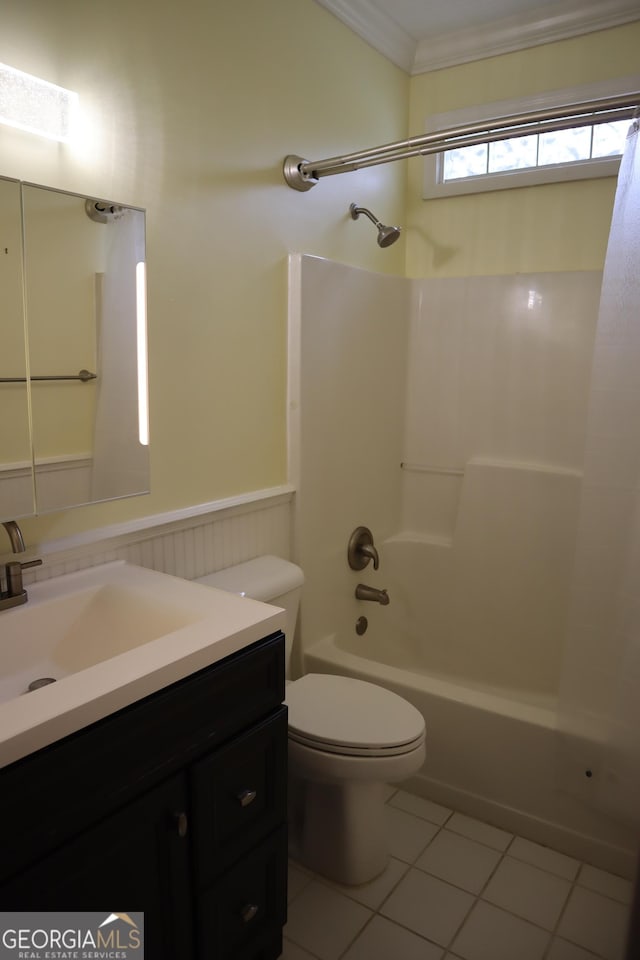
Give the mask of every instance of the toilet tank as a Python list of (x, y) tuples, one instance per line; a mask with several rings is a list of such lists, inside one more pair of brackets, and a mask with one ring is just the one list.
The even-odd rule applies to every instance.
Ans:
[(221, 589), (284, 608), (286, 615), (285, 640), (287, 676), (288, 676), (294, 635), (304, 575), (300, 567), (290, 562), (271, 555), (265, 555), (199, 578), (195, 582)]

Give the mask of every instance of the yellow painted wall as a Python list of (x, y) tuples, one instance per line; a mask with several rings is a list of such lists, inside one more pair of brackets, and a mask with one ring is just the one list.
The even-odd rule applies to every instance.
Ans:
[(327, 180), (306, 195), (287, 188), (280, 173), (283, 157), (292, 151), (313, 159), (406, 136), (409, 78), (312, 0), (183, 0), (179, 4), (152, 0), (3, 0), (0, 16), (0, 61), (80, 92), (83, 139), (76, 147), (61, 146), (9, 128), (0, 128), (0, 173), (147, 208), (151, 422), (151, 495), (24, 522), (27, 540), (35, 543), (138, 516), (186, 506), (285, 482), (287, 253), (300, 250), (383, 272), (404, 272), (404, 242), (380, 251), (372, 225), (348, 218), (351, 200), (373, 208), (384, 221), (401, 221), (405, 200), (405, 165), (392, 165)]
[[(147, 208), (151, 417), (151, 495), (25, 521), (25, 533), (32, 544), (103, 525), (286, 482), (286, 253), (299, 250), (378, 271), (416, 276), (508, 273), (516, 271), (591, 269), (602, 266), (615, 183), (610, 179), (431, 201), (421, 200), (422, 162), (391, 164), (325, 180), (306, 195), (290, 190), (281, 179), (281, 160), (289, 151), (314, 159), (402, 138), (423, 131), (425, 115), (637, 72), (640, 23), (409, 79), (313, 0), (187, 0), (172, 4), (145, 0), (3, 0), (0, 16), (0, 60), (80, 92), (83, 140), (65, 147), (0, 127), (0, 174)], [(371, 224), (349, 220), (348, 207), (352, 200), (372, 208), (383, 221), (406, 223), (403, 239), (390, 249), (379, 250)]]
[[(412, 277), (482, 275), (522, 272), (602, 269), (615, 191), (615, 177), (506, 190), (453, 198), (422, 200), (423, 161), (410, 160), (407, 215), (407, 274)], [(411, 85), (410, 125), (412, 135), (424, 132), (426, 115), (430, 115), (639, 73), (640, 22), (568, 40), (433, 72), (413, 78)]]

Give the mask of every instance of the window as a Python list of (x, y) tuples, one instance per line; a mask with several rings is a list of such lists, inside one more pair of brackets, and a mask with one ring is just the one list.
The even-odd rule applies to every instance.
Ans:
[(533, 169), (549, 165), (580, 162), (621, 155), (630, 121), (624, 120), (595, 126), (587, 126), (517, 138), (506, 139), (448, 151), (443, 156), (442, 179), (445, 183), (458, 179), (516, 170)]
[[(459, 148), (425, 158), (425, 197), (449, 196), (566, 180), (616, 175), (630, 121), (623, 120), (590, 126), (578, 126), (563, 130), (500, 140)], [(428, 133), (481, 120), (555, 107), (567, 103), (584, 101), (640, 89), (640, 77), (631, 77), (623, 81), (559, 91), (544, 96), (518, 101), (505, 101), (431, 117), (427, 126)]]

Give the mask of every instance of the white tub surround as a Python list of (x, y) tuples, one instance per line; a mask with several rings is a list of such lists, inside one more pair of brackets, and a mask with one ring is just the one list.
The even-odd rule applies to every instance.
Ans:
[(402, 440), (407, 368), (407, 341), (410, 305), (410, 280), (378, 274), (315, 257), (291, 255), (289, 275), (289, 453), (291, 482), (295, 485), (295, 558), (304, 571), (306, 583), (302, 609), (302, 635), (306, 644), (349, 622), (352, 589), (345, 588), (344, 574), (348, 539), (355, 526), (368, 525), (378, 540), (400, 529)]
[[(296, 490), (295, 558), (307, 574), (301, 614), (304, 671), (341, 673), (389, 686), (425, 713), (428, 759), (412, 787), (426, 796), (613, 870), (626, 870), (635, 852), (635, 837), (584, 802), (589, 781), (579, 763), (568, 773), (579, 788), (574, 798), (564, 791), (558, 773), (556, 705), (575, 538), (592, 355), (602, 274), (595, 271), (406, 280), (376, 275), (309, 257), (291, 257), (291, 450)], [(380, 556), (379, 570), (350, 571), (345, 557), (350, 534), (359, 524), (371, 528)], [(389, 591), (390, 606), (354, 599), (357, 583)], [(370, 624), (363, 636), (355, 634), (355, 622), (364, 615)]]

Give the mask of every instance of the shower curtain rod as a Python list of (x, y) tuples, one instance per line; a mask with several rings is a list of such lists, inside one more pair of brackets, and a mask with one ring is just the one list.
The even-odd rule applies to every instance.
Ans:
[(510, 137), (520, 137), (536, 133), (551, 132), (576, 126), (576, 119), (584, 126), (632, 118), (635, 109), (640, 106), (640, 91), (628, 94), (568, 104), (549, 110), (540, 110), (462, 125), (360, 151), (316, 161), (309, 161), (297, 155), (288, 155), (284, 161), (283, 171), (285, 180), (290, 187), (299, 191), (306, 191), (312, 188), (320, 178), (385, 163), (503, 139)]

